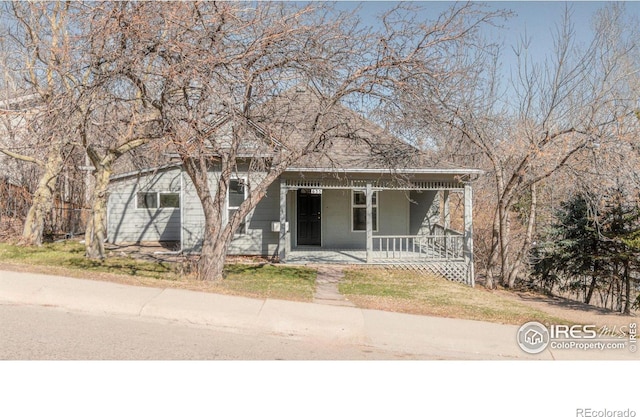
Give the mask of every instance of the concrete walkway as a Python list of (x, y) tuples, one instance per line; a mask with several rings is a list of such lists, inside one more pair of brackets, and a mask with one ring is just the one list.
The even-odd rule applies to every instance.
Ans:
[(347, 300), (338, 290), (338, 285), (344, 276), (343, 267), (339, 265), (318, 265), (313, 267), (317, 268), (316, 287), (316, 291), (313, 300), (314, 303), (338, 306), (356, 307), (353, 303)]
[(0, 270), (0, 303), (7, 304), (45, 305), (73, 311), (179, 321), (220, 330), (248, 334), (271, 334), (291, 338), (374, 347), (388, 351), (448, 359), (638, 359), (637, 355), (627, 351), (585, 352), (570, 350), (548, 350), (536, 355), (524, 353), (516, 343), (517, 326), (466, 320), (410, 315), (349, 307), (266, 299), (255, 299), (175, 289), (165, 289), (131, 286), (106, 282)]

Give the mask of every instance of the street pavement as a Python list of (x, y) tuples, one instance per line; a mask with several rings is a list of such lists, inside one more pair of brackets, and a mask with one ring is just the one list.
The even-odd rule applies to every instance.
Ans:
[(344, 345), (356, 345), (411, 355), (449, 359), (637, 359), (637, 355), (626, 350), (588, 351), (547, 349), (539, 354), (529, 354), (522, 351), (516, 342), (519, 326), (490, 323), (478, 321), (421, 316), (349, 307), (268, 299), (255, 299), (175, 289), (166, 289), (132, 286), (107, 282), (11, 271), (0, 271), (0, 303), (58, 307), (71, 311), (96, 313), (118, 316), (169, 320), (196, 326), (205, 326), (213, 330), (246, 334), (258, 334), (282, 337), (292, 340), (311, 341)]

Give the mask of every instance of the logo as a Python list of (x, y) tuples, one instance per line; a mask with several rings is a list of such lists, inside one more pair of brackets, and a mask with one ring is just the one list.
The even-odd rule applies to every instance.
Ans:
[(606, 326), (601, 327), (599, 333), (596, 325), (576, 325), (554, 324), (546, 326), (538, 322), (533, 321), (524, 324), (519, 329), (517, 335), (517, 342), (523, 351), (532, 354), (538, 354), (547, 348), (558, 349), (601, 350), (618, 350), (627, 349), (633, 353), (637, 351), (636, 323), (630, 323), (628, 327), (624, 326), (610, 328)]
[(538, 322), (528, 322), (521, 326), (517, 334), (517, 341), (521, 349), (527, 353), (536, 354), (541, 352), (546, 349), (550, 340), (549, 330), (542, 324)]

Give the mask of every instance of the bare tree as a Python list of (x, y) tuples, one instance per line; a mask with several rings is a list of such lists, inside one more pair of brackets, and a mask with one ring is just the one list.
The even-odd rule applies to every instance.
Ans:
[[(205, 221), (203, 246), (199, 266), (200, 279), (220, 280), (228, 246), (244, 218), (265, 195), (270, 184), (290, 165), (301, 158), (327, 156), (325, 151), (332, 137), (358, 138), (360, 134), (352, 116), (345, 116), (342, 105), (360, 102), (364, 112), (391, 97), (390, 91), (399, 88), (411, 88), (410, 81), (419, 72), (435, 79), (445, 74), (447, 69), (439, 65), (446, 60), (447, 50), (464, 47), (476, 33), (475, 28), (491, 20), (494, 14), (482, 12), (472, 5), (457, 5), (434, 22), (417, 22), (415, 10), (400, 7), (383, 16), (383, 30), (363, 29), (353, 14), (341, 13), (324, 3), (306, 4), (260, 2), (254, 3), (142, 3), (102, 5), (103, 15), (95, 23), (112, 36), (107, 41), (119, 49), (106, 66), (120, 69), (100, 69), (106, 73), (125, 75), (145, 105), (155, 108), (161, 115), (164, 136), (181, 159), (202, 204)], [(249, 193), (237, 210), (227, 216), (225, 202), (232, 175), (239, 171), (247, 172)]]
[(88, 106), (85, 121), (80, 128), (82, 142), (86, 150), (87, 156), (93, 167), (94, 184), (91, 197), (91, 208), (85, 231), (85, 256), (92, 258), (104, 258), (106, 254), (104, 244), (106, 237), (106, 223), (107, 201), (109, 181), (114, 170), (114, 165), (119, 158), (137, 148), (149, 143), (153, 139), (158, 137), (158, 129), (154, 127), (155, 119), (132, 107), (131, 103), (124, 105), (114, 98), (108, 101), (109, 95), (104, 94), (101, 100), (108, 100), (100, 105), (94, 104)]
[[(100, 4), (62, 3), (6, 3), (1, 10), (8, 15), (6, 22), (9, 26), (3, 35), (3, 46), (14, 56), (5, 68), (7, 75), (18, 81), (26, 80), (23, 89), (34, 104), (20, 128), (36, 139), (27, 145), (24, 141), (8, 140), (0, 150), (11, 157), (37, 164), (42, 172), (24, 227), (23, 242), (27, 244), (39, 244), (42, 240), (45, 219), (51, 211), (61, 172), (68, 169), (66, 160), (78, 159), (78, 149), (84, 149), (93, 169), (95, 183), (90, 196), (91, 212), (85, 229), (86, 255), (95, 258), (105, 257), (104, 249), (107, 187), (114, 163), (122, 155), (148, 142), (153, 136), (154, 113), (145, 110), (140, 97), (130, 96), (126, 84), (131, 82), (126, 76), (102, 78), (99, 70), (109, 65), (113, 47), (108, 41), (110, 35), (92, 24), (95, 13), (101, 9)], [(16, 136), (16, 129), (12, 129), (9, 139)]]
[(3, 34), (3, 47), (12, 55), (6, 70), (19, 87), (22, 97), (34, 97), (34, 105), (28, 113), (28, 118), (22, 126), (36, 139), (27, 152), (20, 149), (24, 143), (16, 142), (2, 143), (0, 151), (9, 156), (38, 166), (41, 173), (23, 229), (22, 240), (24, 244), (37, 245), (42, 242), (45, 219), (51, 211), (58, 178), (73, 148), (76, 127), (73, 122), (75, 116), (74, 101), (75, 89), (81, 82), (82, 71), (79, 71), (75, 44), (76, 36), (73, 27), (74, 4), (70, 2), (44, 3), (2, 3), (2, 13), (5, 18), (6, 30)]
[[(136, 90), (134, 77), (130, 77), (129, 69), (124, 61), (117, 59), (127, 50), (118, 43), (111, 43), (114, 39), (114, 35), (107, 27), (101, 26), (99, 18), (104, 11), (100, 5), (86, 8), (84, 15), (83, 37), (86, 41), (87, 48), (84, 55), (91, 71), (91, 77), (84, 86), (78, 102), (78, 108), (84, 117), (79, 129), (82, 143), (93, 169), (94, 185), (91, 198), (91, 209), (85, 232), (85, 255), (90, 258), (102, 258), (106, 255), (104, 245), (106, 237), (106, 216), (108, 185), (116, 162), (120, 157), (148, 143), (152, 140), (161, 137), (162, 131), (159, 124), (160, 116), (159, 111), (144, 100), (140, 91)], [(124, 4), (114, 5), (114, 10), (128, 7)]]
[(486, 257), (487, 286), (493, 288), (496, 274), (504, 286), (513, 287), (523, 269), (535, 232), (539, 185), (576, 161), (583, 153), (592, 151), (602, 140), (611, 140), (611, 130), (622, 120), (631, 114), (630, 97), (617, 88), (625, 79), (624, 58), (629, 52), (628, 45), (613, 46), (610, 29), (619, 24), (620, 15), (610, 15), (599, 20), (599, 26), (594, 29), (594, 40), (583, 48), (578, 45), (571, 22), (571, 11), (569, 7), (555, 33), (552, 55), (543, 63), (531, 62), (526, 38), (515, 52), (519, 61), (516, 75), (506, 88), (502, 85), (498, 62), (500, 50), (495, 50), (493, 54), (480, 54), (473, 58), (475, 77), (467, 77), (468, 84), (458, 83), (457, 90), (439, 88), (427, 80), (410, 96), (402, 99), (421, 126), (428, 126), (435, 138), (441, 138), (439, 150), (460, 162), (480, 161), (490, 175), (493, 189), (485, 188), (485, 196), (492, 198), (492, 240)]

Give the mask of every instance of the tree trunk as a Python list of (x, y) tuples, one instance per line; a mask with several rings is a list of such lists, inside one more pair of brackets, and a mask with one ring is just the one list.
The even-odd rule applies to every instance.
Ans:
[(50, 213), (53, 206), (53, 200), (56, 183), (64, 162), (61, 152), (58, 146), (53, 145), (48, 152), (44, 165), (44, 171), (39, 181), (33, 197), (32, 203), (25, 220), (22, 237), (20, 243), (24, 245), (36, 245), (38, 246), (42, 244), (46, 216)]
[(631, 277), (629, 264), (629, 260), (626, 260), (624, 266), (624, 275), (625, 299), (624, 303), (623, 314), (628, 315), (632, 314), (631, 313)]
[(614, 308), (614, 281), (610, 279), (609, 289), (608, 287), (605, 304), (605, 308), (607, 308), (607, 303), (609, 303), (609, 307), (612, 311)]
[(492, 244), (488, 262), (486, 270), (486, 280), (485, 284), (486, 288), (491, 289), (495, 289), (496, 285), (496, 281), (494, 275), (494, 268), (498, 261), (499, 247), (498, 212), (496, 209), (496, 214), (494, 217), (494, 221), (492, 235)]
[(190, 177), (202, 206), (205, 223), (202, 247), (198, 265), (198, 280), (219, 281), (223, 278), (223, 272), (228, 246), (235, 231), (228, 232), (229, 227), (224, 227), (223, 223), (226, 204), (227, 192), (232, 172), (232, 168), (226, 157), (220, 161), (222, 168), (217, 181), (217, 189), (213, 193), (209, 184), (209, 177), (206, 159), (191, 158), (187, 155), (182, 155), (183, 166), (186, 172)]
[(537, 188), (535, 183), (530, 186), (531, 198), (530, 209), (525, 238), (519, 253), (513, 262), (513, 266), (508, 275), (508, 287), (510, 288), (514, 287), (519, 274), (524, 262), (524, 259), (528, 258), (528, 255), (533, 238), (533, 234), (535, 230), (537, 211)]
[(228, 228), (225, 228), (222, 232), (222, 236), (218, 239), (204, 239), (201, 255), (199, 261), (199, 269), (198, 278), (202, 280), (213, 281), (221, 281), (223, 278), (223, 270), (225, 265), (228, 248), (230, 241)]
[(508, 212), (509, 208), (501, 201), (499, 204), (499, 231), (500, 253), (500, 272), (501, 284), (510, 289), (512, 286), (509, 281), (509, 271), (511, 270), (510, 255), (509, 233), (510, 233), (509, 221), (510, 221)]
[(130, 140), (119, 146), (114, 148), (108, 149), (105, 155), (101, 157), (93, 145), (87, 145), (86, 132), (83, 132), (83, 142), (85, 143), (87, 155), (95, 170), (93, 174), (95, 179), (95, 187), (92, 193), (92, 206), (90, 216), (86, 226), (85, 235), (85, 256), (92, 259), (102, 259), (107, 255), (104, 246), (104, 242), (107, 236), (106, 228), (107, 206), (107, 202), (109, 181), (113, 170), (113, 165), (120, 156), (148, 142), (148, 138), (141, 138)]
[(591, 282), (590, 283), (588, 292), (585, 298), (585, 302), (586, 304), (590, 304), (596, 285), (597, 281), (597, 277), (594, 272), (594, 274), (591, 278)]
[(223, 218), (221, 214), (225, 207), (229, 179), (218, 181), (218, 187), (213, 204), (208, 204), (204, 211), (205, 217), (205, 235), (199, 263), (199, 280), (218, 281), (223, 279), (223, 271), (228, 250), (234, 235), (240, 226), (243, 220), (265, 195), (268, 186), (280, 173), (273, 171), (257, 187), (251, 190), (248, 197), (236, 211), (227, 219), (227, 223), (223, 225)]
[[(616, 286), (616, 303), (615, 310), (618, 311), (622, 311), (622, 286), (620, 283), (620, 279), (616, 279), (615, 288)], [(616, 274), (616, 277), (620, 277), (620, 269), (621, 268), (617, 267), (615, 268), (618, 269), (618, 274)]]
[(85, 232), (85, 256), (92, 259), (102, 259), (106, 256), (104, 243), (106, 236), (107, 191), (108, 191), (109, 180), (112, 172), (111, 164), (106, 164), (96, 164), (94, 174), (95, 180), (95, 187), (93, 191), (92, 206), (90, 215)]

